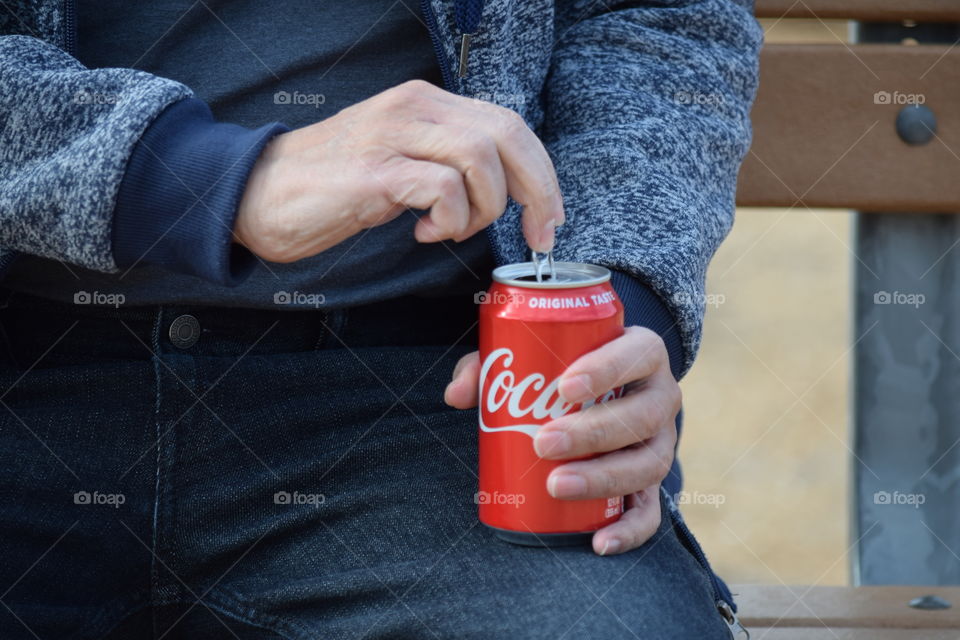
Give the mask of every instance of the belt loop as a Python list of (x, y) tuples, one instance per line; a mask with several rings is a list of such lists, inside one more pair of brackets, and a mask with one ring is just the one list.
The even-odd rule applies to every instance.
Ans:
[(154, 320), (153, 326), (151, 329), (151, 344), (155, 357), (159, 359), (162, 346), (160, 340), (161, 328), (163, 321), (163, 306), (157, 306), (156, 314)]
[(343, 333), (347, 324), (348, 314), (348, 308), (334, 309), (323, 312), (324, 318), (321, 320), (323, 328), (315, 346), (315, 350), (319, 350), (324, 348), (329, 344), (336, 346), (340, 345)]

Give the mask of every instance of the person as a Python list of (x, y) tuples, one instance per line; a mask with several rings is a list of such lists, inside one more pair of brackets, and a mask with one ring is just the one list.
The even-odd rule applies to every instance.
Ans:
[[(0, 218), (2, 364), (0, 368), (0, 537), (0, 636), (7, 638), (621, 638), (723, 638), (736, 628), (731, 594), (710, 568), (671, 500), (681, 485), (674, 457), (680, 401), (678, 380), (692, 365), (699, 343), (706, 264), (732, 223), (736, 173), (747, 146), (761, 35), (747, 0), (557, 0), (370, 0), (349, 3), (162, 0), (145, 4), (111, 0), (7, 0), (0, 11)], [(475, 293), (485, 290), (493, 265), (527, 260), (530, 249), (609, 267), (627, 316), (624, 336), (570, 364), (560, 390), (572, 402), (627, 384), (625, 397), (542, 428), (535, 443), (541, 456), (565, 461), (547, 486), (560, 499), (627, 496), (623, 518), (593, 535), (592, 547), (526, 548), (500, 541), (476, 521), (475, 407), (477, 370)]]

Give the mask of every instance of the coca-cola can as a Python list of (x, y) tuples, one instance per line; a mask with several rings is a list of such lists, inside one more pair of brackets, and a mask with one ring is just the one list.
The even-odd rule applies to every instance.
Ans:
[(532, 444), (539, 427), (551, 420), (622, 395), (623, 387), (604, 391), (599, 397), (581, 404), (566, 403), (558, 394), (558, 378), (576, 359), (623, 334), (623, 306), (610, 284), (610, 270), (594, 265), (565, 262), (553, 263), (553, 273), (538, 281), (534, 262), (503, 265), (493, 271), (493, 284), (480, 301), (479, 322), (479, 350), (481, 365), (479, 384), (479, 490), (476, 496), (480, 521), (508, 542), (536, 546), (578, 545), (589, 540), (593, 532), (619, 519), (623, 510), (623, 497), (579, 500), (554, 499), (547, 491), (547, 479), (551, 471), (567, 461), (541, 460)]

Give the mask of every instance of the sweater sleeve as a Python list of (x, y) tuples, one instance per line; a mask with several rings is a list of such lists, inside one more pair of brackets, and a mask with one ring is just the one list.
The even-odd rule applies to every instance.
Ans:
[(555, 253), (559, 259), (596, 263), (624, 272), (654, 292), (676, 320), (683, 351), (681, 374), (688, 370), (698, 349), (702, 325), (705, 277), (709, 261), (733, 222), (736, 177), (750, 141), (749, 112), (756, 86), (758, 53), (762, 35), (747, 0), (661, 0), (594, 3), (590, 0), (558, 0), (555, 21), (555, 45), (542, 99), (544, 114), (541, 136), (553, 159), (564, 196), (567, 223), (558, 229)]
[(56, 46), (27, 35), (0, 36), (0, 190), (0, 245), (6, 252), (21, 252), (60, 260), (107, 273), (117, 269), (112, 250), (112, 223), (118, 190), (131, 154), (144, 131), (169, 105), (191, 95), (190, 89), (179, 83), (131, 69), (88, 69)]
[(232, 242), (235, 215), (250, 172), (262, 149), (273, 136), (288, 130), (283, 124), (273, 123), (251, 130), (236, 125), (215, 122), (207, 104), (195, 98), (185, 98), (167, 108), (146, 130), (134, 148), (119, 187), (114, 214), (112, 245), (116, 263), (121, 269), (141, 264), (151, 264), (227, 286), (238, 284), (248, 275), (256, 260), (248, 250)]

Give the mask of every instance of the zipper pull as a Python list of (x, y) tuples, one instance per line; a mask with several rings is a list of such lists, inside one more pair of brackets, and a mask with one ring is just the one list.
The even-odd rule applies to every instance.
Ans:
[(749, 632), (739, 621), (735, 613), (727, 602), (718, 599), (716, 605), (719, 612), (728, 626), (731, 636), (735, 640), (749, 640), (750, 636)]
[(463, 33), (461, 36), (461, 41), (459, 62), (458, 77), (463, 79), (467, 74), (467, 69), (469, 49), (473, 33)]

